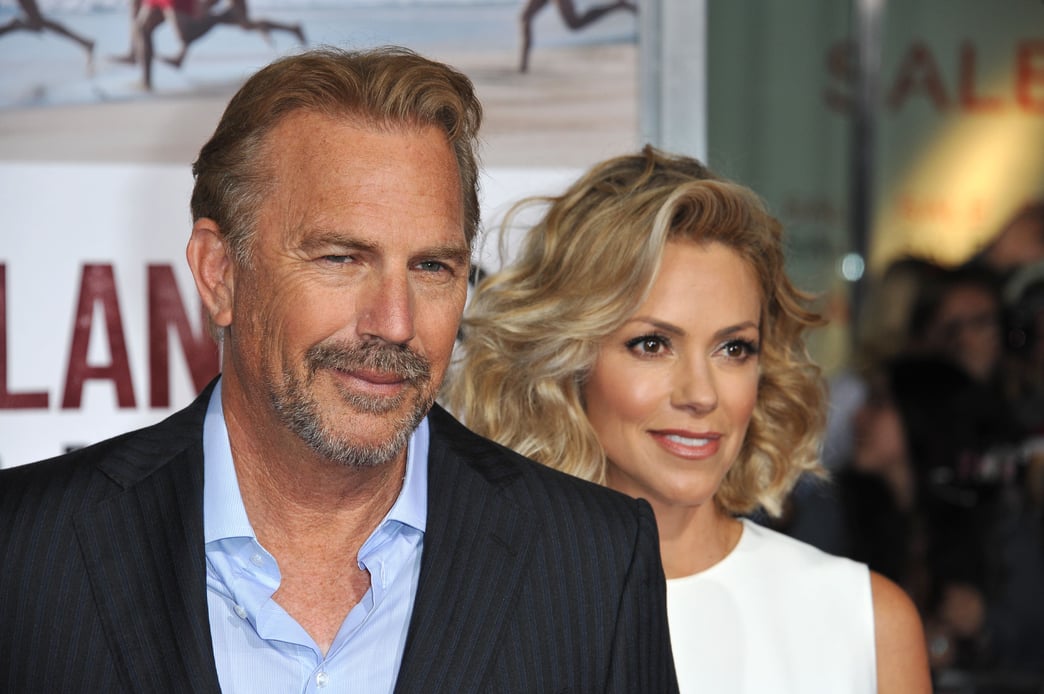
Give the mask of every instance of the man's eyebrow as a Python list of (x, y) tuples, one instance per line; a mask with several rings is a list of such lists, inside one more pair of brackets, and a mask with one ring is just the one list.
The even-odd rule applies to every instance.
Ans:
[(377, 249), (376, 244), (358, 238), (350, 234), (329, 231), (306, 235), (301, 242), (301, 248), (305, 250), (313, 250), (333, 247), (345, 249), (368, 250), (372, 251)]
[[(325, 231), (309, 235), (301, 241), (301, 248), (306, 251), (311, 251), (331, 249), (376, 252), (380, 250), (380, 245), (371, 241), (361, 239), (351, 234), (333, 231)], [(418, 259), (430, 259), (463, 264), (471, 263), (471, 251), (466, 245), (451, 243), (447, 243), (419, 249), (412, 255)]]
[(471, 257), (471, 251), (465, 246), (457, 244), (446, 244), (442, 245), (438, 245), (422, 250), (415, 254), (418, 257), (449, 261), (464, 264), (470, 263)]

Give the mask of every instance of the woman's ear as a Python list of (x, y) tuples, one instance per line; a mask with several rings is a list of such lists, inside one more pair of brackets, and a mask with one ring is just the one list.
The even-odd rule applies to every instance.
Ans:
[(194, 223), (186, 251), (187, 260), (192, 272), (198, 292), (214, 326), (218, 332), (231, 325), (234, 293), (234, 263), (225, 238), (216, 222), (208, 218), (201, 218)]

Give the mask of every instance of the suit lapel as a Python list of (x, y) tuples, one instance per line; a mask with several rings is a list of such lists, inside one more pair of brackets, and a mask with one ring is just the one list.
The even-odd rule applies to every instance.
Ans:
[(436, 407), (430, 418), (428, 522), (425, 534), (421, 573), (403, 659), (395, 689), (397, 693), (424, 691), (478, 692), (493, 656), (498, 637), (510, 612), (531, 548), (536, 521), (505, 491), (508, 483), (519, 474), (512, 468), (498, 467), (496, 460), (477, 460), (490, 457), (490, 448), (470, 450), (466, 442), (476, 437)]
[(87, 570), (112, 652), (131, 691), (219, 692), (210, 634), (206, 595), (206, 578), (202, 510), (202, 418), (210, 388), (191, 408), (129, 441), (120, 459), (105, 460), (104, 471), (125, 489), (97, 504), (76, 519), (76, 528)]

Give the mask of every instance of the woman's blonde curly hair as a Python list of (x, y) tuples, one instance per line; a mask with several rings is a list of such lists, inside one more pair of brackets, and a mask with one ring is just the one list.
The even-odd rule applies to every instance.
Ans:
[(774, 516), (802, 472), (819, 472), (819, 439), (823, 428), (825, 399), (822, 375), (805, 350), (804, 332), (824, 321), (809, 307), (812, 297), (796, 289), (786, 275), (781, 225), (751, 190), (717, 176), (696, 160), (646, 147), (640, 153), (611, 159), (595, 166), (559, 197), (527, 199), (514, 208), (505, 223), (506, 230), (520, 211), (534, 205), (548, 205), (543, 218), (527, 233), (514, 263), (480, 282), (465, 314), (460, 350), (441, 400), (472, 429), (542, 463), (591, 481), (606, 483), (606, 456), (585, 414), (582, 389), (603, 341), (633, 315), (651, 290), (667, 241), (718, 242), (736, 251), (756, 271), (763, 297), (758, 398), (744, 445), (714, 498), (727, 513), (742, 514), (761, 507)]

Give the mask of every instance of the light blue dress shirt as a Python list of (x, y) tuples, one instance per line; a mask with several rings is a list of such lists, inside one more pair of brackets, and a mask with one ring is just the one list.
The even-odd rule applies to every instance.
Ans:
[[(224, 692), (257, 694), (302, 692), (379, 693), (393, 691), (402, 656), (419, 577), (427, 508), (427, 468), (429, 433), (426, 418), (409, 439), (404, 486), (392, 507), (358, 552), (359, 567), (367, 569), (371, 578), (369, 590), (348, 615), (325, 656), (311, 637), (272, 597), (282, 579), (275, 559), (258, 542), (242, 502), (223, 414), (220, 380), (212, 393), (204, 425), (204, 526), (209, 616), (219, 681)], [(316, 561), (336, 561), (330, 557), (317, 557)]]

